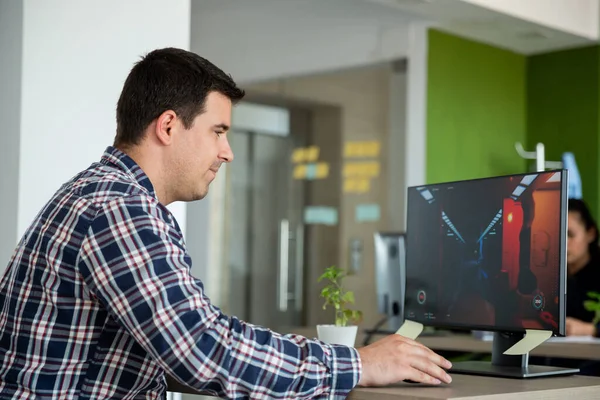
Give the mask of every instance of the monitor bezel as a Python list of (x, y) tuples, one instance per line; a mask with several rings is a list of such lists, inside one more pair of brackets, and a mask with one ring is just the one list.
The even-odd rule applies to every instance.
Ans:
[(560, 172), (561, 173), (560, 190), (560, 212), (561, 210), (559, 232), (560, 236), (559, 255), (559, 271), (560, 275), (559, 284), (559, 293), (562, 293), (562, 302), (559, 294), (559, 304), (558, 311), (559, 315), (558, 328), (551, 331), (554, 336), (566, 336), (566, 305), (567, 297), (566, 288), (567, 274), (566, 251), (567, 232), (568, 222), (568, 169), (556, 169), (523, 173), (509, 174), (478, 178), (449, 181), (420, 185), (415, 185), (407, 187), (406, 241), (406, 277), (405, 297), (404, 320), (409, 319), (429, 327), (444, 329), (472, 330), (493, 332), (524, 333), (528, 328), (517, 327), (493, 326), (447, 322), (439, 322), (417, 318), (409, 318), (406, 306), (408, 296), (409, 274), (409, 254), (410, 250), (409, 243), (411, 220), (409, 191), (419, 188), (428, 188), (443, 185), (448, 185), (456, 183), (471, 182), (485, 180), (493, 180), (514, 177), (521, 177), (529, 175), (537, 175)]

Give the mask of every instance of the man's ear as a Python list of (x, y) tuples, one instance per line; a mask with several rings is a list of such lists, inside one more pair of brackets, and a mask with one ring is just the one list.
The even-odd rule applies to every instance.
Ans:
[(157, 119), (154, 133), (158, 141), (162, 144), (166, 146), (171, 145), (173, 138), (173, 130), (176, 124), (177, 114), (172, 110), (167, 110), (160, 115)]

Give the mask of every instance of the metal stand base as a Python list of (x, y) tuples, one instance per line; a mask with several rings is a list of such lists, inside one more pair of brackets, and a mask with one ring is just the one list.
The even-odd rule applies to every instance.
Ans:
[(505, 355), (504, 352), (524, 338), (524, 334), (501, 333), (498, 332), (494, 334), (492, 353), (492, 362), (468, 361), (455, 363), (450, 371), (452, 373), (478, 375), (519, 379), (570, 375), (577, 374), (581, 370), (574, 368), (565, 368), (546, 366), (529, 365), (529, 354), (519, 355)]

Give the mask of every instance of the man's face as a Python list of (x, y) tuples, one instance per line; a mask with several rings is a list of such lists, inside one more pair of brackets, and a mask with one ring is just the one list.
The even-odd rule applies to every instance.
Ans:
[(212, 92), (206, 97), (205, 112), (197, 116), (189, 130), (182, 129), (177, 136), (173, 163), (175, 170), (175, 178), (172, 190), (176, 195), (176, 199), (182, 201), (192, 201), (204, 198), (208, 192), (208, 186), (215, 178), (222, 163), (233, 161), (233, 154), (226, 135), (231, 123), (232, 102), (225, 96), (216, 92)]
[(580, 213), (571, 211), (568, 214), (568, 228), (567, 251), (567, 266), (573, 264), (577, 264), (589, 257), (589, 244), (594, 240), (595, 232), (593, 229), (587, 230), (585, 224), (581, 218)]

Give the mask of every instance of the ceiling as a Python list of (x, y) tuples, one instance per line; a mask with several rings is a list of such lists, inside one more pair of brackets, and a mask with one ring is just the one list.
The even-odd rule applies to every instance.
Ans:
[(459, 0), (364, 0), (378, 7), (385, 7), (391, 13), (397, 12), (418, 19), (430, 22), (432, 26), (449, 33), (527, 55), (590, 45), (597, 42), (593, 40), (527, 21)]
[[(483, 0), (192, 0), (190, 49), (215, 62), (243, 83), (267, 81), (283, 77), (296, 76), (383, 63), (408, 57), (414, 48), (413, 34), (421, 34), (424, 27), (429, 26), (462, 37), (526, 55), (592, 45), (594, 40), (517, 18), (474, 4)], [(554, 15), (561, 10), (555, 7)], [(509, 0), (485, 0), (500, 2)], [(551, 0), (556, 2), (572, 0)]]

